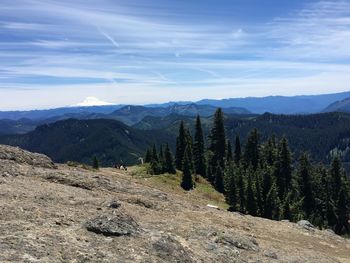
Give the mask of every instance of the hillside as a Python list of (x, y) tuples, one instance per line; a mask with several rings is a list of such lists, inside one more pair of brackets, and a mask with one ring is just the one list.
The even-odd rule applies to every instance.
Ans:
[(76, 161), (87, 163), (91, 163), (91, 159), (95, 154), (103, 165), (111, 165), (122, 161), (127, 164), (139, 162), (138, 158), (143, 155), (147, 148), (157, 141), (166, 141), (168, 138), (166, 134), (161, 132), (140, 131), (132, 128), (120, 122), (113, 120), (95, 119), (97, 120), (80, 120), (70, 119), (40, 126), (33, 131), (24, 135), (10, 136), (4, 136), (0, 137), (0, 142), (12, 145), (19, 146), (29, 150), (46, 154), (57, 162)]
[[(168, 142), (174, 151), (176, 138), (181, 120), (194, 132), (194, 117), (172, 114), (164, 117), (149, 116), (131, 127), (118, 121), (102, 119), (82, 120), (70, 119), (40, 126), (33, 131), (23, 135), (0, 136), (0, 143), (23, 147), (25, 149), (46, 154), (58, 162), (63, 162), (71, 160), (87, 163), (91, 162), (92, 155), (96, 154), (102, 165), (111, 165), (121, 160), (128, 164), (139, 163), (138, 158), (144, 155), (146, 149), (154, 143), (158, 144)], [(241, 138), (243, 143), (250, 130), (257, 127), (263, 141), (274, 133), (278, 137), (286, 136), (292, 150), (297, 156), (303, 151), (309, 151), (315, 161), (329, 161), (331, 152), (337, 152), (341, 153), (344, 161), (350, 161), (349, 143), (350, 133), (350, 115), (345, 113), (327, 113), (308, 115), (276, 115), (267, 113), (262, 115), (226, 115), (225, 122), (227, 137), (233, 142), (237, 133)], [(212, 124), (212, 117), (203, 117), (202, 122), (205, 136), (207, 136)]]
[(96, 171), (62, 165), (55, 165), (46, 156), (29, 153), (13, 147), (0, 146), (0, 187), (1, 197), (0, 226), (1, 262), (206, 262), (314, 262), (322, 263), (350, 262), (350, 241), (327, 231), (321, 231), (316, 229), (287, 222), (279, 222), (210, 208), (206, 204), (220, 204), (220, 195), (215, 194), (205, 182), (200, 182), (195, 190), (188, 192), (182, 191), (177, 185), (176, 176), (143, 177), (138, 168), (127, 173), (112, 169), (104, 169)]
[(350, 98), (346, 98), (346, 99), (338, 101), (335, 102), (331, 104), (326, 108), (325, 107), (324, 112), (350, 112)]

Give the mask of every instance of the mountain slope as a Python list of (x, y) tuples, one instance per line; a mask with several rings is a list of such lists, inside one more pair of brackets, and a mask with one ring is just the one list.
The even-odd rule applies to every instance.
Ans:
[(103, 165), (112, 165), (116, 162), (137, 163), (139, 157), (143, 155), (146, 149), (152, 145), (155, 141), (165, 141), (168, 139), (164, 133), (138, 131), (118, 121), (101, 119), (95, 120), (82, 120), (68, 119), (70, 120), (61, 121), (51, 124), (47, 124), (40, 126), (28, 134), (15, 136), (6, 136), (0, 137), (0, 141), (6, 144), (19, 146), (29, 150), (46, 154), (53, 158), (56, 162), (75, 161), (90, 163), (92, 157), (96, 155)]
[[(0, 175), (0, 189), (1, 195), (0, 226), (1, 262), (121, 262), (130, 263), (153, 262), (157, 263), (180, 262), (190, 263), (201, 262), (205, 263), (220, 262), (266, 262), (344, 263), (349, 262), (350, 241), (327, 231), (301, 227), (294, 223), (274, 221), (208, 207), (218, 195), (209, 195), (210, 186), (201, 181), (195, 190), (186, 193), (177, 185), (179, 177), (172, 176), (142, 177), (138, 170), (126, 173), (115, 169), (104, 169), (93, 171), (65, 165), (53, 165), (48, 158), (5, 146), (0, 146)], [(35, 163), (30, 161), (37, 158)]]
[(326, 108), (325, 107), (324, 112), (350, 112), (350, 97), (343, 100), (337, 101), (331, 104)]

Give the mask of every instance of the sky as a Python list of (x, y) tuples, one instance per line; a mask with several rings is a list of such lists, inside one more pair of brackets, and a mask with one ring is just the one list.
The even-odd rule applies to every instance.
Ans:
[(143, 104), (185, 100), (195, 101), (206, 98), (216, 99), (253, 96), (318, 94), (350, 91), (350, 1), (278, 0), (116, 0), (0, 0), (0, 110), (42, 109), (64, 106), (96, 104)]

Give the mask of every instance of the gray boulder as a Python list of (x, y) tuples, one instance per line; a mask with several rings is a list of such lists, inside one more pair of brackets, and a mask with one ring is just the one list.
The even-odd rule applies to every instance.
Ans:
[(307, 230), (314, 230), (315, 228), (315, 226), (308, 221), (306, 220), (301, 220), (297, 222), (297, 225)]
[(236, 234), (225, 234), (221, 235), (216, 238), (215, 242), (219, 244), (223, 244), (227, 246), (230, 246), (246, 250), (259, 251), (259, 246), (257, 242), (254, 238), (249, 237), (238, 234), (234, 233)]
[(158, 257), (165, 261), (166, 262), (174, 262), (189, 263), (194, 262), (191, 256), (189, 251), (182, 246), (179, 242), (172, 237), (168, 235), (167, 235), (160, 237), (157, 241), (152, 244), (153, 249)]
[(100, 234), (107, 236), (129, 236), (135, 234), (139, 232), (139, 226), (133, 218), (127, 215), (120, 213), (110, 215), (102, 215), (90, 220), (86, 222), (85, 226), (87, 230), (95, 233)]

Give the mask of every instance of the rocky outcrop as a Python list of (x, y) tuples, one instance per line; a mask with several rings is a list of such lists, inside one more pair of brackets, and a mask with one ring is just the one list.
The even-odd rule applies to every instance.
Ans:
[(51, 159), (45, 155), (36, 153), (32, 153), (21, 149), (17, 147), (8, 146), (4, 145), (0, 145), (0, 160), (5, 161), (13, 161), (14, 163), (21, 164), (25, 164), (34, 166), (38, 167), (49, 168), (55, 168), (55, 166)]
[(210, 197), (202, 201), (195, 197), (196, 190), (189, 192), (173, 192), (151, 184), (146, 179), (131, 175), (123, 171), (103, 168), (97, 171), (63, 165), (54, 165), (49, 158), (43, 155), (33, 154), (14, 147), (0, 146), (0, 262), (108, 262), (145, 263), (200, 262), (204, 263), (219, 262), (287, 262), (348, 263), (350, 256), (350, 241), (327, 231), (318, 230), (305, 221), (298, 224), (288, 222), (280, 222), (228, 212), (221, 208), (217, 210), (206, 206), (213, 201)]
[(133, 235), (139, 232), (139, 227), (133, 218), (125, 214), (119, 212), (112, 215), (102, 215), (87, 221), (86, 224), (86, 229), (89, 231), (107, 236), (120, 236), (127, 235), (125, 236)]

